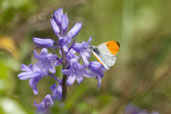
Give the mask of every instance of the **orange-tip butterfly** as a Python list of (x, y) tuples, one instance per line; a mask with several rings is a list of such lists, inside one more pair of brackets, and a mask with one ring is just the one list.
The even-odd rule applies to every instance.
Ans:
[(120, 48), (120, 46), (119, 42), (115, 41), (110, 41), (103, 43), (97, 46), (91, 46), (91, 48), (92, 52), (99, 62), (108, 70), (110, 67), (114, 65), (116, 61), (116, 57), (115, 56), (118, 52)]

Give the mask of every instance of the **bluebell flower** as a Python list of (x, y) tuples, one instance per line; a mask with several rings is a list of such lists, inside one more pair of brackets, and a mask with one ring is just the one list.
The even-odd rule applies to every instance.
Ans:
[(61, 26), (62, 18), (63, 13), (63, 9), (62, 8), (58, 8), (54, 13), (53, 15), (53, 19), (55, 19), (56, 24), (60, 26)]
[(56, 36), (60, 37), (60, 29), (54, 19), (52, 18), (50, 21), (54, 32), (56, 35)]
[(60, 36), (64, 36), (66, 33), (68, 26), (68, 19), (67, 14), (63, 14), (63, 10), (64, 9), (60, 8), (59, 9), (55, 11), (52, 17), (51, 22), (52, 27), (55, 33), (58, 37)]
[(19, 74), (18, 75), (18, 76), (20, 80), (24, 80), (37, 77), (42, 74), (41, 73), (40, 71), (34, 71), (33, 69), (33, 65), (31, 64), (27, 66), (24, 64), (21, 65), (21, 69), (23, 72)]
[(58, 42), (58, 44), (60, 47), (61, 48), (65, 51), (63, 52), (67, 52), (69, 49), (68, 44), (71, 43), (72, 39), (72, 38), (71, 34), (67, 34), (66, 36), (60, 38)]
[(22, 80), (31, 79), (29, 81), (31, 88), (32, 88), (35, 95), (38, 94), (37, 88), (37, 84), (41, 78), (42, 76), (40, 71), (36, 71), (33, 69), (33, 65), (31, 65), (27, 66), (23, 64), (21, 65), (21, 69), (23, 72), (19, 74), (18, 75), (19, 79)]
[(63, 10), (64, 9), (60, 8), (59, 9), (55, 11), (52, 17), (51, 22), (52, 27), (54, 31), (54, 32), (59, 39), (58, 41), (58, 45), (65, 51), (63, 52), (67, 52), (69, 49), (68, 44), (71, 43), (73, 37), (75, 37), (81, 29), (82, 28), (82, 24), (80, 23), (76, 23), (71, 29), (71, 31), (70, 29), (68, 33), (67, 34), (68, 24), (68, 19), (67, 14), (63, 14)]
[(51, 95), (47, 94), (49, 95), (46, 95), (42, 102), (39, 104), (38, 105), (35, 101), (34, 105), (37, 107), (37, 111), (36, 109), (37, 113), (42, 114), (49, 114), (50, 111), (49, 110), (51, 106), (53, 106), (54, 103)]
[(21, 69), (23, 72), (19, 74), (18, 75), (19, 79), (22, 80), (30, 79), (29, 81), (30, 85), (33, 90), (34, 94), (38, 94), (37, 88), (37, 84), (41, 78), (48, 75), (50, 70), (51, 73), (55, 73), (56, 72), (54, 64), (55, 60), (56, 62), (56, 57), (58, 56), (51, 54), (49, 54), (46, 48), (44, 48), (42, 49), (40, 54), (37, 53), (35, 49), (34, 51), (34, 55), (37, 60), (39, 60), (36, 64), (27, 66), (23, 64), (22, 66), (21, 64)]
[(98, 87), (102, 86), (101, 85), (101, 79), (103, 78), (104, 74), (103, 72), (106, 70), (101, 63), (100, 63), (96, 61), (92, 61), (94, 62), (90, 62), (88, 68), (89, 66), (90, 72), (91, 70), (94, 74), (94, 75), (98, 81)]
[(49, 94), (45, 96), (45, 97), (41, 103), (39, 104), (38, 105), (35, 101), (34, 105), (37, 107), (37, 112), (41, 114), (49, 114), (49, 110), (51, 106), (53, 106), (55, 100), (61, 100), (62, 98), (62, 86), (59, 84), (57, 87), (56, 84), (52, 84), (54, 85), (51, 85), (50, 90), (51, 88), (52, 95)]
[(67, 52), (66, 57), (66, 62), (67, 66), (70, 65), (70, 62), (72, 58), (77, 58), (79, 56), (76, 55), (76, 51), (73, 49), (71, 49)]
[(63, 49), (66, 53), (69, 49), (68, 44), (72, 42), (72, 38), (76, 36), (78, 34), (82, 27), (82, 24), (80, 23), (76, 23), (72, 29), (66, 34), (68, 35), (63, 36), (59, 36), (58, 46), (59, 45), (62, 49), (63, 47)]
[(43, 39), (34, 37), (33, 40), (36, 45), (43, 47), (50, 48), (54, 46), (55, 45), (55, 41), (52, 39)]
[[(101, 84), (101, 80), (103, 77), (104, 73), (103, 73), (105, 70), (101, 63), (100, 63), (96, 61), (90, 62), (90, 57), (91, 53), (90, 46), (91, 48), (90, 43), (92, 39), (91, 36), (88, 41), (89, 42), (76, 43), (76, 37), (80, 31), (82, 27), (82, 23), (78, 22), (69, 30), (68, 27), (68, 22), (69, 22), (67, 14), (64, 14), (62, 8), (59, 8), (59, 9), (55, 11), (50, 20), (52, 27), (52, 28), (54, 32), (58, 38), (55, 40), (56, 39), (46, 38), (39, 38), (35, 37), (34, 36), (33, 41), (37, 46), (34, 51), (34, 56), (38, 61), (37, 63), (26, 66), (27, 65), (22, 64), (21, 67), (22, 73), (18, 74), (18, 78), (21, 80), (25, 80), (29, 79), (29, 83), (35, 95), (39, 94), (38, 93), (37, 86), (38, 83), (43, 77), (48, 76), (53, 79), (58, 83), (58, 87), (55, 83), (50, 87), (51, 93), (51, 94), (46, 95), (42, 102), (39, 104), (35, 103), (36, 108), (37, 106), (37, 111), (41, 113), (41, 114), (45, 114), (49, 113), (49, 108), (54, 104), (55, 100), (59, 100), (59, 101), (63, 100), (64, 93), (66, 93), (66, 86), (68, 86), (72, 85), (75, 81), (75, 80), (80, 84), (83, 80), (85, 78), (96, 78), (98, 81), (98, 86), (99, 88)], [(56, 75), (56, 67), (60, 66), (61, 64), (62, 66), (62, 71), (63, 75), (62, 79), (59, 79)], [(42, 48), (41, 52), (39, 53), (37, 52), (37, 48)], [(48, 53), (48, 50), (50, 50), (54, 53)]]
[(68, 33), (69, 34), (71, 34), (72, 38), (76, 36), (78, 34), (82, 27), (82, 23), (76, 23), (71, 29)]
[(66, 84), (68, 85), (72, 85), (74, 82), (76, 78), (77, 81), (79, 85), (82, 81), (83, 81), (84, 77), (89, 77), (93, 75), (93, 73), (92, 73), (87, 70), (85, 65), (81, 65), (78, 61), (78, 57), (74, 57), (76, 58), (72, 58), (70, 61), (70, 65), (68, 69), (64, 69), (63, 68), (62, 73), (68, 76), (67, 79), (67, 80)]
[(39, 60), (38, 63), (37, 62), (34, 66), (34, 70), (42, 71), (41, 72), (43, 76), (49, 75), (48, 74), (49, 70), (51, 73), (55, 73), (56, 71), (54, 64), (54, 63), (57, 59), (57, 56), (47, 52), (49, 51), (45, 48), (44, 48), (42, 49), (40, 54), (39, 55), (35, 49), (34, 51), (34, 55), (37, 60)]
[(92, 39), (91, 36), (88, 41), (89, 42), (76, 43), (74, 44), (73, 49), (77, 51), (81, 56), (85, 64), (88, 65), (89, 63), (90, 54), (91, 52), (90, 47), (90, 43)]
[(61, 100), (62, 98), (62, 85), (60, 84), (57, 86), (56, 84), (52, 84), (54, 85), (51, 85), (50, 90), (51, 88), (52, 95), (52, 99), (55, 100)]
[(41, 75), (38, 76), (34, 78), (30, 78), (29, 83), (29, 84), (33, 91), (34, 95), (37, 95), (38, 94), (37, 85), (40, 80), (42, 77)]
[(158, 112), (154, 112), (154, 111), (150, 113), (146, 110), (141, 110), (137, 107), (131, 104), (129, 104), (126, 108), (125, 114), (160, 114)]

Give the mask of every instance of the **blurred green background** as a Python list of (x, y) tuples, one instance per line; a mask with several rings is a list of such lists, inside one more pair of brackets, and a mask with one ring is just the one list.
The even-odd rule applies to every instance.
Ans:
[[(154, 110), (160, 112), (160, 114), (171, 114), (171, 32), (171, 1), (169, 0), (0, 0), (0, 114), (33, 114), (35, 110), (33, 103), (35, 100), (38, 104), (42, 100), (46, 94), (50, 93), (49, 86), (55, 82), (47, 77), (41, 80), (38, 85), (39, 95), (34, 97), (32, 90), (29, 85), (28, 80), (22, 81), (17, 78), (17, 74), (21, 72), (20, 67), (21, 63), (28, 64), (34, 61), (33, 54), (34, 45), (32, 41), (33, 36), (45, 38), (52, 38), (57, 39), (53, 32), (49, 21), (54, 11), (59, 8), (63, 8), (65, 13), (67, 12), (69, 19), (69, 29), (77, 22), (83, 22), (83, 27), (78, 36), (77, 41), (80, 42), (83, 40), (87, 41), (90, 35), (94, 38), (91, 44), (95, 45), (110, 40), (116, 40), (120, 42), (120, 51), (117, 56), (117, 61), (114, 67), (105, 72), (105, 76), (102, 80), (101, 88), (97, 88), (97, 79), (84, 79), (83, 83), (79, 85), (76, 83), (72, 86), (68, 88), (68, 93), (66, 102), (64, 107), (59, 106), (57, 102), (53, 108), (51, 114), (124, 114), (126, 105), (131, 103), (143, 109)], [(57, 75), (61, 76), (60, 69), (58, 69)], [(94, 60), (94, 56), (90, 59)]]

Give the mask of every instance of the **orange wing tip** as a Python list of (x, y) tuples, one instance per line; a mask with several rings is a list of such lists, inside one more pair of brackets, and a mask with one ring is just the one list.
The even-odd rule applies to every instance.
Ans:
[(120, 43), (117, 41), (110, 41), (106, 42), (106, 44), (110, 52), (114, 55), (116, 55), (119, 51), (120, 47)]

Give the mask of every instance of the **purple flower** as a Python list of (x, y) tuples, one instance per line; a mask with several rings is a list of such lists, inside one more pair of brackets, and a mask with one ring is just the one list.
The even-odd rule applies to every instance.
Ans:
[[(53, 17), (51, 20), (51, 24), (53, 29), (55, 33), (58, 37), (65, 36), (68, 26), (68, 19), (67, 14), (63, 14), (63, 10), (64, 9), (60, 8), (54, 12)], [(73, 27), (68, 33), (69, 34), (71, 34), (72, 38), (76, 36), (82, 27), (82, 24), (80, 23), (76, 23)]]
[[(67, 46), (70, 42), (71, 44), (72, 38), (71, 34), (67, 34), (66, 36), (60, 38), (58, 44), (61, 48), (65, 46), (66, 46), (69, 47)], [(66, 49), (66, 51), (67, 51), (67, 50)]]
[(33, 40), (35, 44), (41, 46), (41, 47), (45, 47), (49, 48), (54, 46), (55, 42), (54, 40), (50, 39), (43, 39), (34, 37)]
[(37, 84), (41, 78), (42, 76), (40, 71), (34, 71), (33, 66), (34, 65), (31, 65), (27, 66), (23, 64), (21, 65), (21, 69), (23, 72), (19, 74), (18, 75), (19, 79), (22, 80), (31, 79), (29, 81), (31, 88), (32, 88), (35, 95), (38, 94), (37, 88)]
[(55, 73), (56, 72), (55, 67), (53, 64), (56, 59), (56, 55), (50, 54), (49, 55), (46, 48), (44, 48), (42, 49), (40, 54), (37, 53), (35, 49), (34, 52), (35, 58), (39, 60), (39, 62), (33, 65), (31, 65), (27, 66), (23, 64), (22, 66), (21, 64), (21, 70), (25, 72), (18, 74), (19, 79), (22, 80), (30, 79), (29, 82), (30, 85), (33, 90), (34, 94), (38, 94), (37, 88), (37, 84), (42, 77), (47, 76), (49, 71), (52, 73)]
[(76, 58), (72, 58), (70, 61), (70, 65), (68, 69), (66, 69), (62, 70), (62, 73), (68, 76), (67, 79), (67, 83), (66, 81), (67, 85), (72, 85), (74, 82), (76, 78), (77, 81), (79, 85), (83, 80), (84, 78), (85, 75), (85, 77), (89, 77), (93, 75), (92, 73), (87, 70), (85, 65), (83, 65), (79, 64), (78, 59), (78, 57), (74, 57)]
[(74, 49), (70, 49), (67, 53), (66, 58), (66, 63), (68, 67), (70, 64), (70, 60), (73, 58), (77, 58), (79, 56), (76, 56), (76, 51)]
[(78, 34), (82, 27), (82, 23), (76, 23), (68, 33), (69, 34), (71, 34), (72, 38), (76, 36)]
[(62, 21), (63, 9), (61, 8), (59, 8), (54, 12), (53, 17), (58, 25), (60, 25)]
[(54, 84), (50, 87), (52, 94), (53, 95), (49, 95), (49, 94), (45, 96), (45, 98), (43, 100), (40, 104), (38, 104), (35, 102), (34, 104), (37, 108), (37, 112), (41, 114), (43, 113), (44, 114), (49, 114), (49, 110), (52, 105), (53, 105), (55, 100), (61, 100), (62, 98), (62, 86), (59, 84), (57, 87), (56, 84)]
[(158, 112), (154, 112), (150, 113), (146, 110), (141, 110), (135, 106), (131, 104), (129, 104), (126, 108), (125, 114), (160, 114)]
[(101, 85), (101, 80), (103, 77), (104, 73), (102, 73), (106, 70), (105, 69), (102, 64), (96, 61), (91, 62), (89, 63), (89, 67), (90, 71), (92, 71), (93, 72), (95, 76), (98, 81), (98, 87), (102, 86)]
[(47, 94), (49, 95), (46, 95), (42, 102), (39, 104), (38, 105), (35, 101), (34, 105), (38, 108), (37, 109), (36, 111), (40, 114), (49, 114), (49, 110), (50, 108), (54, 103), (52, 98), (51, 95)]
[(31, 65), (27, 66), (24, 64), (21, 65), (21, 69), (23, 72), (19, 74), (18, 75), (18, 76), (20, 80), (24, 80), (37, 77), (41, 75), (41, 72), (39, 71), (35, 71), (33, 70), (33, 66)]
[(63, 31), (63, 34), (65, 34), (66, 30), (67, 32), (68, 24), (68, 19), (67, 14), (63, 14), (61, 18), (61, 27)]
[[(105, 71), (104, 67), (98, 62), (97, 61), (89, 62), (90, 57), (91, 53), (90, 47), (90, 43), (92, 39), (91, 36), (88, 41), (89, 42), (76, 43), (76, 35), (78, 34), (82, 27), (82, 23), (76, 23), (69, 31), (68, 28), (68, 22), (69, 22), (67, 14), (64, 14), (62, 8), (60, 8), (54, 12), (50, 21), (54, 32), (58, 38), (57, 41), (49, 38), (48, 39), (44, 39), (35, 37), (33, 39), (34, 44), (39, 45), (35, 48), (34, 52), (34, 56), (38, 61), (37, 63), (26, 66), (27, 65), (22, 64), (21, 67), (22, 73), (18, 74), (18, 78), (21, 80), (25, 80), (29, 79), (29, 83), (35, 95), (39, 94), (38, 93), (37, 86), (38, 83), (43, 77), (48, 76), (54, 80), (58, 83), (58, 87), (55, 83), (50, 88), (52, 94), (50, 95), (51, 94), (46, 95), (42, 102), (40, 104), (34, 103), (34, 104), (37, 108), (37, 112), (41, 113), (42, 114), (48, 114), (49, 112), (50, 107), (54, 104), (55, 100), (59, 100), (60, 101), (65, 99), (66, 87), (64, 86), (68, 85), (69, 86), (73, 84), (76, 79), (79, 85), (82, 82), (85, 77), (88, 78), (96, 78), (98, 81), (98, 86), (99, 88), (101, 84), (101, 80), (104, 74), (103, 72)], [(56, 67), (60, 66), (61, 64), (62, 66), (62, 70), (63, 76), (61, 80), (56, 76)], [(42, 49), (40, 53), (38, 53), (36, 49), (38, 48), (42, 47)], [(54, 53), (48, 53), (48, 49), (52, 51)], [(64, 98), (61, 97), (64, 96)]]
[(60, 8), (59, 9), (55, 11), (52, 17), (51, 22), (52, 27), (56, 35), (56, 37), (57, 35), (59, 39), (58, 44), (58, 46), (64, 50), (64, 52), (67, 52), (69, 49), (68, 44), (71, 43), (73, 37), (75, 37), (81, 29), (82, 28), (82, 24), (80, 23), (76, 23), (71, 29), (68, 33), (66, 33), (68, 28), (68, 19), (67, 14), (63, 14), (63, 10), (64, 9)]
[(55, 11), (52, 17), (51, 22), (52, 27), (55, 33), (58, 37), (63, 36), (65, 35), (68, 27), (68, 19), (67, 14), (63, 14), (63, 10), (64, 9), (60, 8), (59, 9)]
[(52, 94), (52, 99), (55, 100), (61, 100), (62, 98), (62, 85), (60, 83), (57, 87), (56, 84), (54, 84), (50, 87)]
[(59, 37), (60, 35), (60, 30), (57, 24), (53, 18), (50, 20), (54, 33)]
[(42, 75), (44, 76), (48, 75), (48, 71), (52, 72), (50, 73), (55, 73), (56, 71), (54, 64), (55, 60), (56, 62), (57, 56), (47, 52), (49, 51), (45, 48), (44, 48), (42, 49), (40, 54), (39, 55), (35, 49), (34, 51), (34, 55), (37, 60), (39, 60), (39, 62), (34, 65), (34, 70), (41, 71)]
[(38, 76), (34, 78), (30, 78), (29, 83), (29, 84), (31, 87), (35, 96), (36, 95), (38, 94), (37, 85), (40, 80), (42, 77), (40, 74), (39, 76)]
[(89, 42), (75, 43), (73, 47), (81, 56), (85, 64), (88, 65), (89, 64), (90, 52), (91, 52), (90, 47), (90, 43), (92, 39), (91, 36), (88, 41)]

